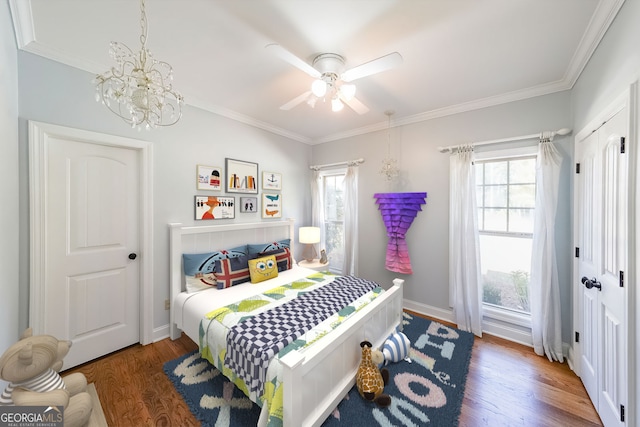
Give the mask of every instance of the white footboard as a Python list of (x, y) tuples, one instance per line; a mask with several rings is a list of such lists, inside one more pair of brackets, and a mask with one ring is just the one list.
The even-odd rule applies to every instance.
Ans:
[(293, 351), (282, 358), (284, 381), (284, 425), (288, 427), (319, 426), (338, 404), (355, 383), (355, 378), (361, 357), (360, 341), (369, 340), (376, 347), (380, 347), (386, 339), (402, 321), (403, 289), (404, 280), (395, 278), (393, 286), (360, 311), (357, 315), (344, 322), (339, 329), (331, 333), (341, 333), (329, 340), (320, 340), (303, 353)]

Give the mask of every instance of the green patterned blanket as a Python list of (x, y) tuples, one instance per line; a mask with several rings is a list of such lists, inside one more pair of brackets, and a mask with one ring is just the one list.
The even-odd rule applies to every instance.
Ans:
[(295, 299), (300, 294), (314, 290), (334, 280), (334, 274), (318, 272), (310, 275), (305, 278), (271, 289), (261, 294), (255, 295), (224, 307), (218, 308), (206, 314), (200, 323), (199, 334), (199, 345), (202, 356), (215, 366), (252, 400), (260, 406), (266, 405), (269, 415), (268, 427), (282, 427), (283, 410), (282, 391), (282, 367), (278, 360), (292, 350), (302, 351), (336, 328), (346, 319), (365, 306), (384, 291), (379, 287), (357, 299), (306, 333), (279, 352), (269, 365), (263, 395), (258, 397), (257, 393), (249, 393), (246, 383), (223, 364), (226, 353), (226, 337), (230, 328), (246, 319)]

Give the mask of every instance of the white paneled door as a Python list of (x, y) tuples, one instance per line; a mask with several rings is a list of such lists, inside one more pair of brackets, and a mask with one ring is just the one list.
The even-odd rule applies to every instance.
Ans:
[(73, 345), (65, 361), (65, 369), (80, 364), (140, 341), (140, 269), (139, 265), (140, 189), (140, 152), (134, 148), (111, 145), (51, 133), (39, 139), (40, 145), (34, 149), (39, 157), (40, 188), (35, 189), (38, 195), (40, 218), (35, 224), (41, 234), (40, 263), (36, 266), (36, 292), (40, 297), (36, 303), (39, 313), (30, 313), (36, 331), (72, 341)]
[(629, 241), (628, 234), (628, 144), (629, 114), (627, 104), (623, 103), (620, 107), (615, 109), (597, 129), (579, 133), (587, 136), (576, 140), (576, 170), (575, 187), (576, 197), (575, 216), (576, 220), (577, 268), (576, 287), (581, 320), (579, 341), (581, 350), (580, 376), (605, 426), (624, 426), (628, 384), (627, 337), (627, 290), (624, 278), (627, 267)]

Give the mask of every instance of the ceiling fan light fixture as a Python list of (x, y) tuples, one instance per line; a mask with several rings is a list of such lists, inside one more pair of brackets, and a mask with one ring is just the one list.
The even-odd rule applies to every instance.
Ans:
[(316, 103), (318, 99), (314, 94), (310, 94), (310, 95), (307, 99), (306, 103), (312, 108), (315, 108)]
[(352, 100), (354, 98), (356, 91), (356, 86), (353, 84), (342, 84), (340, 87), (340, 92), (344, 99), (348, 101)]
[(319, 98), (324, 97), (327, 91), (327, 85), (325, 81), (321, 79), (317, 79), (315, 80), (314, 80), (311, 86), (312, 93), (317, 97)]
[(344, 105), (340, 100), (340, 99), (336, 97), (337, 98), (333, 98), (331, 102), (333, 112), (337, 112), (341, 111), (344, 107)]

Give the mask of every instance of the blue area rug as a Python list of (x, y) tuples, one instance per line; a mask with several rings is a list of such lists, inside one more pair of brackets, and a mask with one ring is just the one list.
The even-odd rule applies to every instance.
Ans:
[[(324, 423), (327, 427), (347, 425), (351, 427), (392, 426), (413, 426), (450, 427), (457, 426), (474, 338), (472, 334), (425, 319), (404, 313), (404, 331), (411, 343), (410, 362), (406, 360), (388, 365), (391, 379), (384, 392), (392, 397), (391, 407), (381, 408), (361, 398), (354, 386)], [(255, 426), (261, 409), (252, 402), (217, 370), (195, 352), (165, 363), (164, 370), (184, 399), (191, 411), (203, 426)]]

